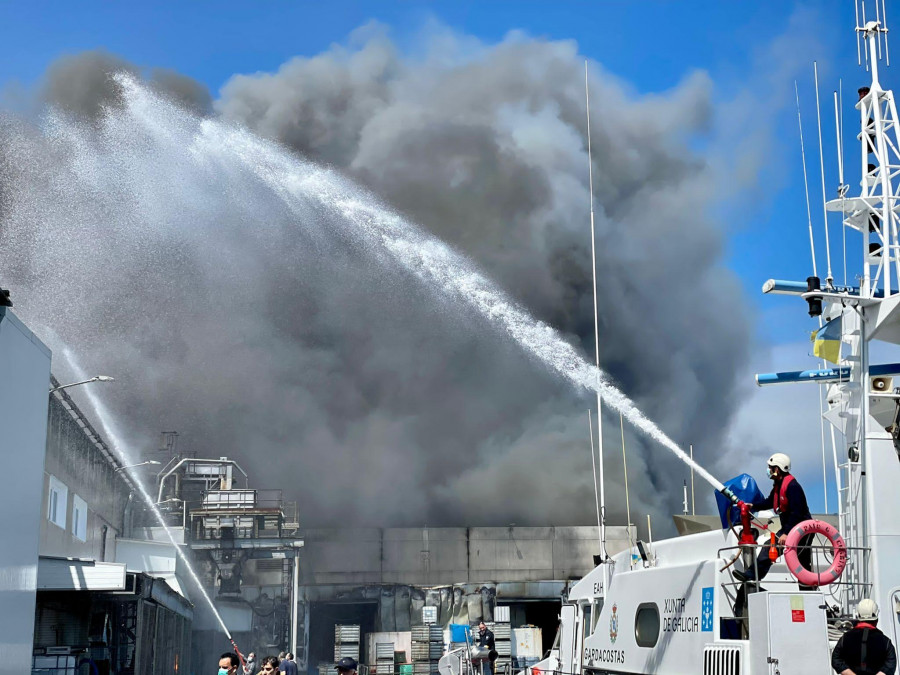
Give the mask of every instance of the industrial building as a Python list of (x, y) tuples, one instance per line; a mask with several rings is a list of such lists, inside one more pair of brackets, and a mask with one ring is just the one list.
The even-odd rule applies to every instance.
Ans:
[(135, 504), (137, 487), (98, 432), (55, 378), (50, 379), (49, 404), (40, 525), (40, 538), (35, 619), (33, 672), (69, 674), (73, 666), (84, 662), (95, 665), (98, 673), (150, 675), (175, 672), (189, 665), (193, 610), (191, 602), (179, 592), (178, 584), (148, 573), (146, 560), (132, 555), (125, 529)]
[(8, 294), (0, 290), (0, 408), (3, 412), (3, 425), (0, 431), (0, 461), (9, 475), (14, 477), (17, 489), (0, 490), (0, 503), (4, 516), (4, 536), (16, 544), (4, 546), (0, 554), (0, 608), (0, 630), (3, 636), (3, 666), (11, 672), (26, 673), (31, 669), (34, 623), (27, 618), (34, 615), (37, 592), (37, 568), (40, 538), (40, 520), (46, 438), (51, 352), (15, 315), (8, 305)]
[[(298, 570), (295, 561), (303, 542), (298, 535), (297, 504), (284, 500), (281, 490), (262, 490), (251, 487), (247, 474), (236, 462), (227, 458), (207, 459), (174, 452), (175, 447), (168, 445), (169, 454), (157, 476), (156, 496), (166, 522), (189, 554), (200, 581), (237, 642), (245, 652), (252, 650), (266, 654), (287, 651), (295, 641), (291, 630), (297, 625), (294, 601)], [(213, 663), (225, 648), (221, 626), (205, 602), (197, 602), (194, 616), (193, 657), (195, 663)], [(156, 555), (170, 560), (173, 566), (179, 564), (167, 539), (156, 525), (154, 516), (145, 510), (135, 516), (143, 527), (135, 528), (134, 546), (157, 546)]]
[[(472, 624), (481, 620), (493, 622), (496, 607), (507, 607), (511, 627), (532, 625), (542, 629), (542, 651), (550, 647), (555, 637), (562, 597), (570, 585), (594, 568), (599, 545), (596, 527), (506, 527), (319, 529), (302, 530), (304, 545), (300, 561), (297, 662), (301, 670), (315, 671), (320, 664), (332, 662), (335, 648), (334, 625), (360, 625), (360, 660), (374, 664), (375, 656), (366, 653), (367, 633), (406, 632), (423, 625), (423, 608), (431, 606), (435, 622), (445, 627), (451, 624)], [(611, 555), (629, 547), (626, 527), (607, 527), (607, 549)]]
[[(6, 307), (0, 307), (0, 402), (9, 413), (4, 430), (3, 457), (23, 489), (2, 493), (17, 546), (3, 552), (0, 564), (12, 582), (0, 586), (0, 601), (5, 610), (0, 622), (12, 644), (5, 664), (20, 672), (73, 675), (82, 667), (103, 674), (151, 675), (202, 671), (229, 647), (220, 624), (199, 593), (177, 548), (186, 553), (204, 588), (241, 648), (261, 655), (293, 650), (301, 671), (332, 663), (337, 649), (335, 625), (357, 625), (355, 650), (363, 661), (376, 658), (364, 647), (369, 635), (417, 632), (428, 620), (442, 626), (493, 620), (499, 606), (510, 625), (543, 628), (541, 651), (554, 640), (561, 598), (569, 585), (592, 569), (599, 549), (596, 527), (527, 527), (303, 529), (296, 504), (285, 500), (280, 490), (257, 490), (239, 463), (226, 457), (204, 459), (176, 449), (172, 433), (163, 452), (152, 456), (154, 467), (125, 467), (66, 391), (50, 374), (51, 351)], [(142, 471), (170, 532), (166, 534), (131, 478), (131, 471)], [(607, 549), (612, 554), (629, 546), (626, 528), (609, 527)]]
[(16, 487), (2, 492), (0, 499), (7, 517), (5, 535), (16, 544), (0, 551), (0, 627), (4, 633), (3, 671), (57, 675), (74, 675), (80, 666), (98, 674), (158, 675), (189, 671), (192, 604), (164, 580), (149, 575), (141, 560), (124, 563), (120, 546), (136, 489), (113, 453), (51, 373), (51, 351), (6, 305), (0, 305), (0, 409), (5, 411), (0, 456)]

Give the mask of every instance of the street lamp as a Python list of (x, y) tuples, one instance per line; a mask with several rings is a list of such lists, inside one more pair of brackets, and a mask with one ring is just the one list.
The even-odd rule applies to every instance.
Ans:
[(89, 379), (82, 381), (54, 387), (49, 390), (49, 393), (68, 388), (94, 382), (110, 382), (114, 381), (114, 377), (103, 375), (98, 375)]
[(153, 460), (150, 460), (136, 464), (119, 467), (114, 471), (117, 473), (126, 469), (130, 469), (142, 466), (151, 465), (159, 465), (161, 462)]

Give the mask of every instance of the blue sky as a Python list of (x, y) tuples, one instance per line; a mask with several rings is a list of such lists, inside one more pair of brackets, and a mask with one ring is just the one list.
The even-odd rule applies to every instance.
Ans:
[[(346, 44), (353, 31), (371, 21), (382, 22), (402, 49), (415, 54), (424, 33), (440, 25), (489, 44), (501, 40), (511, 29), (554, 40), (575, 40), (581, 53), (630, 85), (636, 95), (668, 91), (697, 69), (708, 72), (714, 83), (716, 118), (710, 136), (696, 141), (713, 155), (727, 158), (724, 167), (739, 164), (746, 119), (764, 130), (755, 186), (722, 198), (719, 216), (728, 233), (725, 264), (739, 275), (752, 312), (758, 315), (758, 336), (762, 354), (753, 367), (806, 368), (815, 364), (804, 341), (815, 326), (796, 299), (763, 298), (758, 289), (768, 277), (803, 279), (810, 273), (807, 227), (792, 80), (797, 77), (801, 93), (804, 129), (820, 275), (824, 276), (824, 250), (812, 63), (817, 58), (820, 68), (827, 193), (831, 199), (837, 186), (832, 91), (843, 77), (846, 132), (847, 183), (859, 181), (858, 152), (853, 145), (855, 90), (869, 78), (856, 64), (856, 48), (852, 37), (853, 7), (849, 0), (811, 3), (645, 2), (417, 2), (295, 2), (289, 1), (219, 2), (4, 2), (0, 38), (0, 88), (34, 87), (50, 62), (62, 55), (100, 47), (143, 66), (173, 68), (206, 84), (214, 96), (233, 74), (275, 70), (291, 57), (318, 54), (336, 43)], [(843, 281), (839, 223), (831, 221), (834, 275)], [(756, 396), (754, 414), (761, 413), (767, 399)], [(890, 68), (881, 79), (889, 87), (895, 83)], [(735, 311), (746, 311), (738, 298)], [(818, 421), (812, 418), (812, 428), (818, 434)]]
[[(810, 271), (795, 111), (782, 94), (768, 103), (759, 83), (765, 76), (767, 52), (778, 39), (790, 43), (793, 38), (784, 36), (792, 16), (799, 34), (791, 59), (808, 67), (799, 72), (805, 117), (807, 150), (813, 195), (821, 203), (812, 88), (812, 59), (820, 60), (825, 113), (826, 165), (834, 165), (833, 118), (830, 93), (842, 75), (847, 83), (846, 108), (852, 103), (852, 93), (864, 74), (857, 68), (851, 31), (852, 3), (833, 0), (809, 5), (790, 3), (757, 7), (721, 2), (467, 2), (281, 2), (165, 2), (143, 3), (83, 2), (5, 3), (0, 39), (6, 58), (0, 61), (0, 87), (34, 86), (49, 63), (62, 55), (101, 47), (140, 65), (173, 68), (206, 84), (215, 95), (232, 74), (274, 70), (293, 56), (318, 54), (336, 43), (346, 43), (352, 31), (373, 20), (388, 26), (392, 37), (403, 49), (414, 53), (423, 34), (436, 23), (488, 43), (499, 41), (511, 30), (521, 30), (533, 36), (577, 41), (580, 52), (629, 84), (636, 93), (649, 94), (670, 90), (696, 69), (708, 72), (714, 80), (717, 103), (731, 102), (756, 78), (752, 104), (773, 117), (771, 165), (760, 168), (761, 190), (747, 203), (724, 202), (721, 217), (730, 229), (728, 263), (740, 276), (750, 300), (774, 320), (760, 322), (761, 338), (781, 342), (794, 339), (809, 327), (781, 299), (758, 305), (760, 283), (769, 276), (804, 278)], [(714, 137), (718, 152), (729, 153), (732, 141), (725, 134)], [(814, 223), (821, 231), (821, 207), (814, 202)], [(830, 198), (838, 179), (833, 174), (825, 181)]]

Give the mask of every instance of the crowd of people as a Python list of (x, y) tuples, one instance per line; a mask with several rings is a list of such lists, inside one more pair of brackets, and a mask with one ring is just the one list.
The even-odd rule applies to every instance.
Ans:
[[(287, 675), (298, 675), (298, 668), (294, 658), (294, 654), (282, 652), (277, 656), (265, 656), (258, 666), (255, 652), (249, 653), (242, 667), (238, 654), (231, 652), (226, 652), (220, 657), (218, 675), (273, 675), (278, 672)], [(345, 675), (355, 675), (356, 661), (353, 661), (353, 672)], [(339, 669), (339, 673), (343, 672)]]

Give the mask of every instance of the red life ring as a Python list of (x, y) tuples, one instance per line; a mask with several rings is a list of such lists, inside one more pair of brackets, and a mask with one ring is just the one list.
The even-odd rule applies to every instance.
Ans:
[[(784, 548), (785, 562), (790, 572), (801, 584), (816, 587), (827, 585), (837, 580), (845, 568), (847, 560), (846, 544), (836, 528), (825, 522), (812, 519), (800, 523), (793, 528), (787, 537)], [(816, 573), (803, 567), (799, 561), (797, 547), (801, 538), (810, 534), (821, 534), (828, 538), (833, 548), (833, 561), (830, 567), (822, 573)]]

